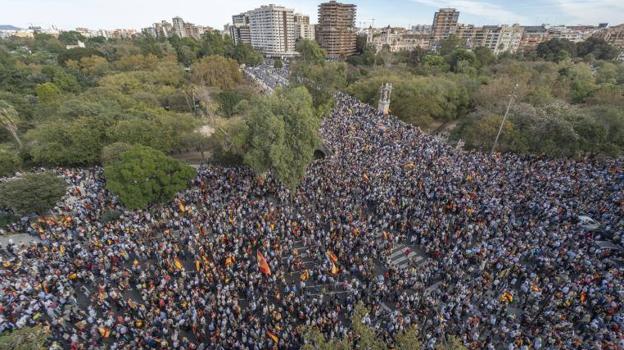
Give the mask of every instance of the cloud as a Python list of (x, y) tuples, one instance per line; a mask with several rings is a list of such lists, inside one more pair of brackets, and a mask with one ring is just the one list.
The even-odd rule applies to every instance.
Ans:
[(412, 0), (410, 1), (434, 7), (452, 7), (458, 9), (460, 12), (480, 17), (485, 19), (492, 20), (496, 23), (519, 23), (528, 22), (525, 17), (506, 9), (502, 6), (494, 3), (474, 0)]
[(624, 1), (620, 0), (554, 0), (555, 4), (557, 4), (563, 14), (568, 17), (576, 23), (588, 23), (590, 24), (602, 22), (609, 22), (613, 25), (619, 24), (624, 22)]

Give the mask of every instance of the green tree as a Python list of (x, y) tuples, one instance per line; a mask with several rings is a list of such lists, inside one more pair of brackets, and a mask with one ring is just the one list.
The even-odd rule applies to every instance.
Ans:
[(24, 146), (18, 134), (18, 129), (19, 117), (17, 112), (14, 107), (5, 101), (0, 100), (0, 125), (10, 133), (17, 143), (20, 149)]
[(360, 302), (355, 308), (354, 313), (351, 319), (353, 331), (357, 337), (355, 342), (357, 347), (362, 349), (377, 350), (383, 350), (388, 348), (387, 344), (378, 338), (375, 330), (364, 322), (364, 320), (368, 313), (368, 309)]
[(204, 33), (201, 39), (200, 44), (200, 57), (203, 57), (215, 55), (224, 56), (228, 53), (232, 52), (234, 47), (234, 43), (229, 36), (223, 37), (218, 31), (214, 31)]
[(49, 83), (44, 83), (37, 86), (35, 90), (38, 99), (41, 103), (45, 104), (50, 105), (54, 104), (58, 102), (61, 96), (61, 91), (54, 83), (48, 82)]
[(30, 153), (35, 163), (47, 165), (84, 166), (99, 163), (101, 150), (109, 141), (106, 133), (112, 122), (104, 118), (90, 117), (81, 117), (74, 120), (61, 122), (57, 120), (51, 120), (43, 123), (28, 132), (26, 136), (31, 142)]
[(26, 327), (0, 335), (0, 350), (41, 350), (45, 349), (45, 342), (49, 335), (49, 331), (42, 326), (36, 326), (32, 327)]
[(121, 154), (117, 161), (105, 165), (104, 170), (108, 189), (118, 196), (124, 205), (130, 209), (144, 208), (153, 203), (163, 203), (173, 199), (176, 193), (186, 188), (189, 182), (195, 175), (195, 170), (191, 167), (169, 157), (157, 150), (144, 146), (136, 145), (129, 150)]
[(12, 210), (16, 215), (25, 215), (33, 213), (41, 215), (45, 213), (53, 207), (64, 196), (67, 185), (63, 179), (51, 173), (31, 173), (16, 179), (5, 182), (0, 185), (0, 207)]
[(21, 160), (17, 153), (3, 147), (0, 147), (0, 177), (3, 177), (12, 175), (18, 170), (21, 165)]
[(307, 39), (302, 39), (304, 40), (299, 40), (296, 44), (296, 50), (300, 55), (300, 59), (304, 62), (308, 64), (317, 64), (322, 63), (325, 59), (326, 54), (324, 50), (320, 47), (316, 41), (311, 40)]
[(85, 37), (83, 35), (76, 31), (64, 31), (60, 33), (59, 32), (58, 40), (67, 45), (76, 45), (78, 41), (85, 41)]
[(242, 101), (248, 99), (251, 95), (240, 90), (225, 90), (220, 92), (216, 95), (216, 99), (219, 104), (219, 111), (223, 116), (227, 117), (231, 117), (236, 113), (238, 104)]
[(449, 59), (449, 63), (452, 70), (457, 73), (462, 73), (466, 71), (470, 67), (476, 67), (478, 62), (475, 53), (469, 50), (465, 49), (456, 49), (450, 54)]
[(132, 148), (132, 145), (127, 143), (121, 142), (116, 142), (106, 146), (102, 149), (101, 156), (101, 163), (105, 165), (112, 163), (120, 159), (121, 155)]
[(64, 50), (59, 54), (57, 59), (59, 64), (63, 66), (70, 60), (76, 61), (80, 61), (82, 58), (96, 55), (97, 56), (104, 56), (101, 52), (95, 49), (91, 48), (72, 48), (74, 49)]
[(302, 350), (348, 350), (353, 349), (352, 343), (350, 342), (348, 338), (340, 339), (327, 339), (321, 331), (317, 328), (306, 329), (304, 336), (304, 345), (302, 346)]
[(336, 90), (341, 90), (345, 88), (347, 84), (347, 65), (341, 62), (326, 62), (322, 64), (306, 64), (302, 62), (298, 62), (295, 64), (291, 65), (291, 72), (290, 81), (292, 86), (305, 86), (312, 96), (314, 106), (319, 110), (319, 114), (323, 115), (329, 111), (333, 104), (333, 96)]
[(451, 53), (462, 46), (464, 46), (464, 44), (460, 38), (453, 34), (447, 38), (440, 41), (439, 44), (438, 54), (442, 56), (447, 56), (451, 54)]
[(312, 104), (312, 98), (303, 86), (286, 90), (278, 90), (275, 94), (258, 98), (253, 104), (246, 121), (246, 127), (243, 137), (244, 162), (259, 174), (264, 174), (271, 169), (280, 181), (290, 189), (294, 189), (303, 178), (305, 173), (305, 169), (312, 160), (315, 147), (319, 144), (318, 130), (319, 122)]
[(557, 62), (563, 61), (568, 58), (572, 58), (576, 56), (576, 47), (574, 43), (566, 39), (550, 39), (550, 40), (543, 42), (538, 45), (536, 50), (537, 56), (546, 60)]
[(473, 51), (476, 57), (477, 62), (480, 67), (486, 67), (490, 65), (496, 61), (496, 57), (492, 51), (492, 50), (486, 47), (481, 46), (476, 48)]
[(191, 78), (193, 83), (216, 87), (223, 89), (232, 89), (243, 80), (242, 74), (236, 61), (220, 56), (213, 55), (203, 58), (194, 64), (191, 69)]
[(610, 60), (615, 59), (618, 55), (618, 50), (603, 39), (594, 37), (591, 37), (586, 40), (576, 44), (577, 55), (580, 57), (585, 57), (590, 55), (599, 60)]
[(421, 350), (422, 346), (418, 332), (417, 328), (414, 326), (412, 326), (397, 335), (395, 341), (397, 350)]
[(233, 51), (232, 58), (238, 61), (239, 64), (244, 64), (248, 66), (256, 66), (260, 64), (264, 61), (263, 55), (259, 52), (254, 49), (251, 45), (244, 43), (240, 43), (235, 46)]
[[(496, 115), (481, 111), (477, 111), (467, 117), (459, 127), (454, 130), (453, 138), (459, 139), (460, 137), (465, 143), (466, 147), (474, 149), (478, 149), (488, 153), (491, 149), (501, 124), (502, 120), (502, 116)], [(514, 135), (513, 123), (508, 119), (503, 126), (500, 139), (496, 150), (504, 152), (512, 149), (512, 142)]]
[(423, 59), (423, 67), (427, 73), (435, 73), (444, 72), (449, 70), (449, 66), (446, 61), (444, 57), (439, 55), (425, 55)]

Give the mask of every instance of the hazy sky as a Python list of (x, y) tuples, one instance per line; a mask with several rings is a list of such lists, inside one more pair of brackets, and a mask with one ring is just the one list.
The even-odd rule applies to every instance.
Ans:
[[(136, 0), (0, 0), (0, 24), (10, 24), (25, 28), (30, 24), (46, 27), (53, 25), (65, 29), (84, 27), (95, 29), (131, 28), (140, 29), (162, 19), (170, 20), (175, 16), (180, 16), (189, 22), (210, 26), (220, 29), (231, 20), (231, 15), (271, 2), (293, 8), (297, 11), (311, 16), (312, 21), (316, 23), (318, 0)], [(395, 25), (406, 26), (416, 24), (431, 24), (435, 9), (442, 7), (455, 7), (461, 11), (460, 23), (479, 24), (519, 23), (528, 25), (533, 24), (595, 24), (608, 21), (611, 25), (624, 23), (624, 0), (489, 0), (485, 1), (471, 0), (353, 0), (348, 2), (357, 4), (358, 8), (357, 26), (370, 24), (372, 18), (375, 18), (375, 26)]]

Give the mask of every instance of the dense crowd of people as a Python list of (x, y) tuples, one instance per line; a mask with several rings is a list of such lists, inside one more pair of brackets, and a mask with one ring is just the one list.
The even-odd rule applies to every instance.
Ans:
[(245, 74), (266, 90), (270, 92), (279, 87), (287, 86), (289, 82), (289, 76), (288, 63), (284, 62), (281, 67), (275, 67), (274, 60), (267, 60), (267, 61), (257, 66), (253, 66), (245, 67)]
[[(106, 189), (101, 168), (60, 170), (70, 187), (67, 197), (47, 216), (15, 224), (12, 229), (38, 236), (42, 242), (3, 250), (0, 271), (0, 333), (41, 323), (50, 328), (52, 347), (75, 349), (231, 349), (300, 348), (306, 328), (317, 327), (330, 338), (350, 335), (349, 317), (359, 301), (371, 310), (367, 320), (388, 343), (401, 331), (416, 324), (428, 350), (446, 335), (456, 335), (471, 349), (624, 349), (624, 268), (621, 250), (598, 248), (596, 241), (608, 241), (621, 248), (624, 228), (624, 176), (621, 160), (556, 160), (514, 155), (489, 155), (458, 150), (392, 117), (386, 117), (347, 95), (339, 94), (333, 114), (323, 121), (321, 133), (330, 155), (311, 164), (301, 185), (291, 194), (270, 177), (261, 179), (245, 168), (202, 167), (190, 187), (170, 203), (141, 211), (126, 211)], [(422, 263), (400, 270), (387, 263), (387, 257), (400, 242), (420, 248), (426, 257)], [(581, 214), (600, 222), (600, 228), (592, 231), (578, 221)]]

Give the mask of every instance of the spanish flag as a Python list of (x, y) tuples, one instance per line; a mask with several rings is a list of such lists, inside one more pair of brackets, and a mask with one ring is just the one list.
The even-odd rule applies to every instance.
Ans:
[(334, 264), (337, 263), (338, 259), (337, 257), (331, 250), (327, 250), (326, 253), (326, 255), (330, 261)]
[(107, 327), (99, 327), (98, 330), (100, 335), (104, 338), (108, 338), (110, 335), (110, 329)]
[(228, 256), (225, 260), (224, 265), (225, 263), (225, 267), (229, 267), (233, 265), (235, 261), (234, 257), (232, 256)]
[(580, 299), (581, 303), (585, 303), (587, 299), (587, 294), (584, 290), (580, 295)]
[(257, 252), (257, 256), (258, 264), (260, 271), (264, 274), (268, 276), (271, 276), (271, 271), (269, 265), (267, 261), (259, 250)]
[(331, 271), (330, 271), (332, 275), (337, 275), (340, 271), (338, 267), (333, 263), (332, 264)]
[(178, 257), (175, 257), (174, 260), (175, 267), (180, 270), (182, 270), (183, 269), (183, 265), (181, 261)]
[(267, 336), (277, 345), (279, 343), (279, 339), (278, 336), (270, 331), (267, 331)]
[(509, 303), (513, 302), (513, 296), (510, 292), (506, 291), (499, 297), (499, 301), (503, 303)]
[(306, 269), (302, 274), (301, 272), (300, 279), (302, 281), (307, 281), (309, 279), (310, 275), (308, 270)]
[(195, 268), (198, 273), (200, 270), (201, 265), (200, 260), (196, 259), (195, 262)]
[(184, 213), (186, 210), (185, 204), (183, 202), (179, 202), (178, 208), (179, 208), (180, 213)]

